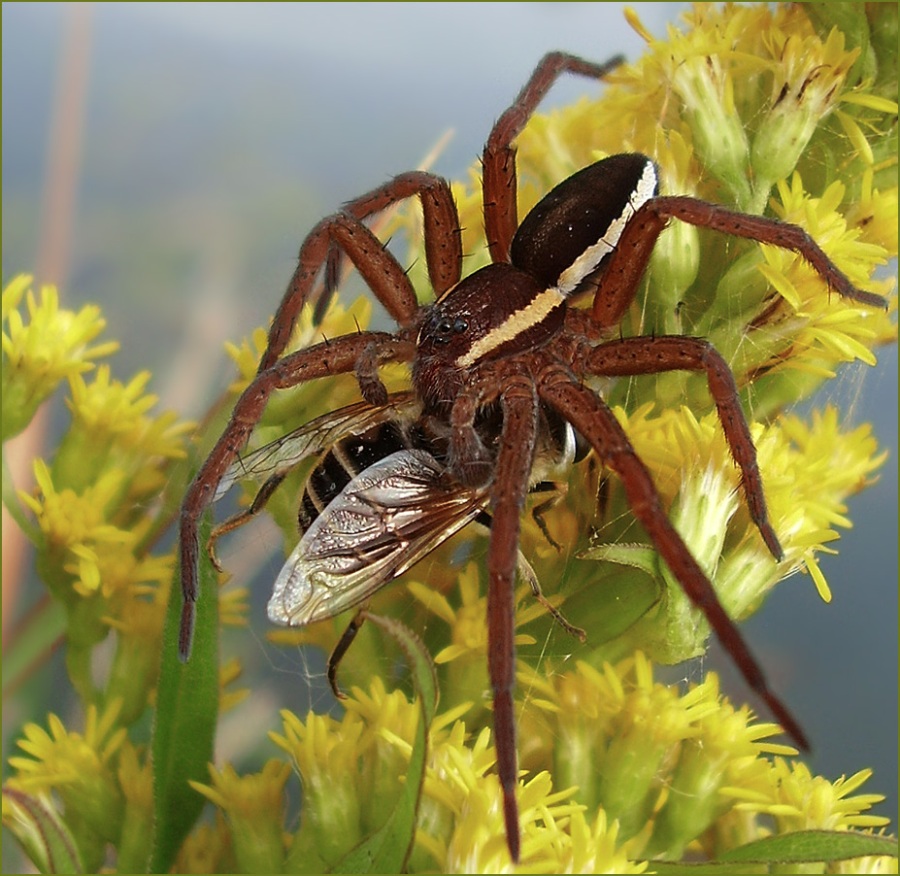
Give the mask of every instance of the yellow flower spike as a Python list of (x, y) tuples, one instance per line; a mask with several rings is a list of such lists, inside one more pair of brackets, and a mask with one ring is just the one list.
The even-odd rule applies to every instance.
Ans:
[(646, 872), (649, 866), (648, 861), (635, 861), (628, 851), (629, 843), (620, 844), (618, 840), (618, 822), (610, 823), (605, 812), (601, 808), (589, 824), (584, 812), (575, 810), (571, 815), (568, 831), (569, 841), (556, 851), (559, 873), (601, 873), (634, 874)]
[(667, 858), (680, 858), (693, 839), (703, 835), (730, 807), (730, 802), (720, 791), (729, 784), (746, 784), (762, 755), (773, 753), (795, 755), (793, 747), (765, 742), (769, 737), (783, 732), (777, 724), (754, 724), (752, 714), (746, 706), (736, 709), (719, 694), (718, 676), (711, 672), (701, 684), (694, 687), (681, 699), (684, 704), (697, 697), (705, 707), (693, 713), (697, 733), (691, 738), (685, 738), (671, 767), (671, 775), (666, 780), (667, 798), (655, 815), (652, 836), (643, 852), (648, 856), (662, 855)]
[[(775, 28), (764, 35), (764, 43), (772, 62), (771, 90), (767, 111), (753, 139), (751, 164), (756, 176), (755, 184), (760, 192), (767, 193), (773, 183), (786, 177), (794, 170), (816, 129), (837, 103), (848, 72), (861, 52), (858, 48), (848, 51), (844, 49), (844, 35), (834, 28), (824, 43), (815, 35), (786, 34)], [(872, 160), (868, 149), (868, 161)]]
[[(63, 379), (94, 367), (92, 360), (110, 355), (118, 349), (118, 343), (110, 342), (91, 345), (92, 341), (104, 330), (105, 324), (96, 305), (85, 305), (78, 313), (60, 308), (56, 287), (48, 285), (41, 286), (39, 301), (31, 290), (32, 276), (20, 274), (4, 288), (2, 296), (2, 391), (4, 399), (2, 437), (4, 441), (21, 431), (31, 419), (37, 408), (56, 388)], [(27, 324), (17, 308), (25, 297), (29, 319)]]
[[(869, 426), (843, 431), (835, 407), (813, 412), (808, 422), (794, 415), (784, 415), (769, 425), (751, 425), (770, 519), (786, 553), (782, 562), (777, 564), (763, 543), (740, 494), (740, 479), (715, 413), (697, 419), (689, 409), (667, 409), (655, 416), (651, 406), (643, 406), (628, 417), (622, 409), (615, 410), (639, 456), (652, 468), (656, 484), (678, 530), (699, 562), (713, 575), (718, 595), (728, 613), (740, 620), (759, 608), (768, 591), (797, 570), (810, 570), (819, 593), (826, 597), (831, 592), (815, 561), (816, 552), (828, 551), (839, 527), (848, 527), (845, 500), (868, 484), (886, 457), (879, 452)], [(702, 652), (708, 632), (676, 583), (664, 572), (668, 582), (666, 622), (648, 615), (626, 633), (661, 662), (675, 662)], [(626, 511), (617, 492), (607, 515), (613, 522)], [(601, 530), (598, 536), (605, 541), (617, 533)]]
[(400, 786), (400, 778), (405, 772), (405, 757), (397, 748), (385, 739), (385, 731), (409, 744), (413, 739), (422, 714), (417, 702), (410, 702), (401, 690), (386, 692), (382, 679), (376, 676), (370, 684), (368, 692), (354, 687), (344, 704), (348, 714), (355, 714), (361, 721), (363, 730), (359, 738), (358, 749), (361, 760), (358, 769), (366, 789), (360, 812), (363, 831), (367, 835), (382, 825), (388, 813), (383, 801), (396, 799)]
[(260, 772), (239, 777), (232, 767), (227, 765), (220, 770), (210, 765), (211, 785), (190, 781), (191, 786), (210, 800), (225, 813), (231, 835), (235, 859), (241, 872), (280, 872), (283, 865), (285, 849), (283, 839), (284, 787), (291, 772), (289, 764), (274, 759), (268, 761)]
[(117, 850), (116, 866), (119, 872), (141, 872), (146, 870), (148, 850), (146, 839), (152, 834), (154, 822), (152, 765), (148, 756), (141, 757), (134, 746), (126, 742), (119, 756), (117, 775), (125, 801), (121, 837)]
[(281, 712), (284, 734), (269, 733), (270, 739), (290, 755), (301, 778), (305, 802), (301, 814), (301, 828), (294, 841), (290, 854), (302, 863), (305, 855), (309, 861), (321, 861), (323, 867), (332, 865), (364, 838), (361, 809), (368, 803), (373, 803), (369, 786), (360, 769), (364, 756), (360, 740), (365, 728), (358, 715), (347, 711), (340, 722), (329, 717), (310, 713), (305, 722), (285, 710)]
[[(39, 547), (39, 561), (42, 565), (42, 577), (52, 592), (66, 604), (71, 603), (73, 596), (92, 597), (102, 588), (104, 565), (132, 549), (137, 542), (138, 536), (134, 530), (121, 529), (107, 521), (122, 487), (122, 472), (110, 471), (78, 493), (68, 487), (58, 491), (45, 461), (36, 459), (33, 466), (37, 486), (35, 497), (19, 490), (20, 500), (35, 513), (44, 541)], [(99, 605), (100, 614), (106, 613)]]
[(69, 378), (72, 397), (66, 401), (72, 413), (73, 421), (60, 446), (54, 462), (54, 475), (59, 483), (79, 489), (95, 480), (106, 470), (119, 469), (126, 473), (126, 494), (122, 498), (122, 506), (137, 505), (149, 495), (156, 495), (168, 476), (162, 464), (165, 460), (185, 458), (184, 435), (195, 427), (191, 422), (179, 422), (176, 413), (166, 412), (154, 417), (146, 415), (157, 404), (157, 396), (143, 393), (151, 374), (142, 371), (126, 384), (112, 379), (109, 366), (99, 366), (90, 383), (78, 374)]
[(196, 826), (187, 837), (178, 852), (173, 872), (196, 874), (233, 873), (238, 871), (232, 848), (230, 831), (223, 814), (217, 809), (213, 824), (203, 823)]
[(49, 733), (34, 723), (26, 725), (17, 746), (28, 756), (12, 756), (7, 761), (16, 774), (9, 780), (11, 786), (31, 794), (39, 795), (52, 791), (58, 795), (64, 807), (64, 819), (79, 846), (85, 867), (94, 869), (99, 865), (105, 842), (118, 842), (122, 821), (122, 794), (114, 770), (114, 760), (126, 739), (127, 731), (118, 725), (122, 701), (116, 700), (109, 703), (101, 714), (93, 704), (86, 711), (84, 733), (68, 731), (62, 721), (52, 713), (48, 715)]
[(801, 830), (840, 830), (881, 827), (890, 823), (887, 818), (865, 814), (871, 806), (883, 800), (883, 794), (852, 795), (871, 775), (871, 770), (863, 770), (848, 778), (841, 778), (832, 783), (821, 777), (812, 775), (805, 764), (776, 758), (763, 776), (757, 776), (757, 784), (746, 793), (743, 788), (730, 787), (727, 792), (736, 799), (746, 801), (736, 803), (736, 809), (770, 815), (775, 819), (777, 831), (785, 833)]

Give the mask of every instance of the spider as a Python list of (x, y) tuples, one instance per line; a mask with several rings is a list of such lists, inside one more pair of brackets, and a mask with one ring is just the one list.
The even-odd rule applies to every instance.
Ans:
[[(589, 378), (637, 375), (682, 370), (704, 373), (741, 480), (750, 514), (771, 555), (780, 560), (784, 552), (768, 517), (755, 451), (730, 367), (706, 339), (683, 336), (615, 337), (615, 328), (633, 299), (659, 234), (671, 219), (789, 249), (802, 255), (829, 287), (845, 297), (871, 306), (885, 306), (881, 297), (855, 288), (802, 228), (684, 196), (659, 196), (657, 166), (643, 154), (618, 154), (596, 162), (557, 185), (518, 223), (515, 140), (545, 93), (564, 71), (602, 79), (621, 59), (598, 65), (565, 53), (550, 53), (542, 59), (515, 100), (494, 125), (482, 154), (484, 226), (492, 263), (463, 278), (460, 222), (448, 182), (428, 172), (406, 172), (353, 201), (315, 226), (300, 248), (299, 262), (273, 321), (256, 376), (237, 401), (228, 424), (188, 489), (182, 506), (180, 534), (183, 604), (179, 648), (183, 660), (189, 656), (198, 588), (199, 518), (241, 468), (240, 454), (274, 390), (353, 371), (363, 399), (359, 409), (373, 412), (372, 423), (388, 420), (392, 403), (377, 370), (392, 360), (411, 363), (412, 391), (404, 398), (442, 449), (431, 478), (476, 495), (489, 510), (488, 658), (497, 759), (508, 847), (514, 862), (521, 852), (516, 794), (517, 758), (513, 700), (515, 661), (514, 588), (519, 559), (520, 518), (528, 492), (540, 478), (534, 464), (560, 423), (574, 430), (621, 481), (633, 512), (688, 596), (703, 613), (749, 683), (793, 740), (806, 749), (804, 732), (766, 682), (761, 669), (718, 600), (712, 585), (671, 523), (649, 473), (607, 405), (586, 383)], [(330, 301), (343, 258), (348, 258), (397, 325), (397, 331), (359, 331), (285, 355), (299, 311), (321, 293)], [(421, 306), (403, 268), (364, 222), (393, 203), (413, 197), (421, 199), (427, 269), (435, 301)], [(303, 624), (363, 601), (370, 591), (362, 586), (357, 594), (316, 614), (284, 608), (282, 622)], [(284, 477), (277, 473), (262, 489), (251, 515)], [(578, 297), (589, 299), (589, 307), (570, 306)], [(399, 574), (397, 566), (375, 583)]]

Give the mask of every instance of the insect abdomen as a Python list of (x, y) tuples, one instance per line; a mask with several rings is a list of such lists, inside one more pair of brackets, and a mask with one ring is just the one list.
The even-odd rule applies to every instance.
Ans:
[(347, 436), (335, 443), (320, 459), (308, 478), (298, 512), (298, 520), (301, 533), (305, 533), (316, 518), (341, 492), (353, 478), (376, 462), (400, 450), (412, 448), (412, 443), (398, 423), (387, 421), (361, 433)]

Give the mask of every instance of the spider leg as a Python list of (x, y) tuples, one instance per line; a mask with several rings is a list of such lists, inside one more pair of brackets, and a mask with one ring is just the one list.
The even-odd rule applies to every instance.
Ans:
[[(558, 625), (567, 633), (577, 638), (583, 643), (587, 641), (587, 635), (584, 630), (569, 622), (561, 612), (544, 596), (537, 574), (520, 549), (519, 549), (517, 571), (520, 576), (529, 586), (535, 600), (544, 607)], [(490, 515), (485, 512), (480, 512), (476, 519), (476, 523), (482, 526), (489, 534), (492, 523)]]
[(592, 315), (594, 322), (601, 327), (614, 326), (619, 322), (632, 300), (658, 237), (671, 218), (734, 236), (774, 245), (800, 254), (831, 288), (845, 298), (870, 306), (884, 308), (887, 302), (879, 295), (859, 289), (840, 271), (807, 232), (798, 226), (767, 217), (744, 214), (688, 196), (660, 196), (647, 201), (634, 215), (624, 230), (600, 280), (593, 304)]
[(218, 485), (261, 417), (269, 397), (274, 390), (289, 388), (309, 380), (353, 371), (360, 356), (371, 343), (394, 350), (396, 359), (411, 358), (414, 348), (401, 337), (385, 333), (366, 332), (342, 337), (285, 356), (268, 369), (259, 373), (238, 399), (228, 424), (189, 487), (182, 504), (180, 523), (180, 548), (182, 587), (184, 601), (179, 638), (179, 654), (186, 660), (190, 651), (198, 586), (199, 520), (213, 499)]
[(620, 478), (633, 513), (649, 534), (659, 552), (691, 601), (703, 612), (717, 636), (734, 659), (749, 686), (759, 695), (785, 730), (801, 748), (808, 749), (808, 743), (802, 729), (779, 698), (769, 689), (765, 676), (734, 623), (723, 609), (712, 585), (669, 520), (649, 472), (635, 452), (622, 428), (606, 404), (588, 388), (577, 383), (561, 369), (550, 367), (544, 373), (538, 388), (540, 397), (567, 418), (583, 437), (589, 441), (599, 456)]
[(611, 341), (591, 349), (584, 359), (585, 371), (593, 375), (618, 376), (656, 373), (673, 370), (705, 371), (711, 396), (715, 402), (724, 433), (733, 457), (742, 472), (741, 482), (751, 517), (776, 561), (782, 559), (783, 551), (776, 534), (769, 521), (753, 441), (739, 401), (737, 386), (730, 368), (709, 341), (679, 335), (678, 336), (637, 337)]
[(484, 226), (492, 262), (508, 262), (510, 245), (518, 225), (515, 150), (512, 143), (522, 130), (542, 99), (562, 73), (569, 72), (600, 79), (623, 62), (623, 56), (617, 56), (603, 64), (592, 63), (570, 54), (551, 52), (542, 58), (511, 106), (496, 121), (485, 146), (482, 159), (483, 172)]
[(503, 423), (499, 451), (491, 494), (492, 522), (488, 560), (489, 584), (487, 612), (488, 622), (488, 664), (494, 703), (494, 731), (508, 845), (513, 862), (518, 862), (520, 850), (520, 831), (517, 802), (515, 795), (518, 775), (515, 724), (512, 695), (515, 678), (515, 595), (515, 579), (518, 560), (520, 517), (524, 507), (536, 443), (538, 410), (533, 382), (523, 377), (514, 377), (507, 382), (500, 400), (503, 416)]
[(270, 368), (286, 349), (301, 309), (310, 299), (317, 275), (323, 266), (328, 264), (332, 247), (339, 247), (351, 260), (366, 283), (394, 320), (402, 327), (411, 323), (418, 308), (416, 295), (411, 283), (400, 264), (383, 246), (381, 241), (360, 221), (351, 215), (339, 212), (319, 222), (304, 241), (299, 252), (299, 261), (270, 327), (266, 351), (261, 358), (258, 370), (260, 374)]
[(387, 183), (344, 205), (344, 211), (361, 220), (382, 211), (401, 200), (418, 195), (423, 213), (423, 231), (426, 260), (430, 282), (437, 300), (461, 279), (462, 251), (461, 232), (458, 213), (449, 183), (441, 177), (424, 171), (412, 171), (396, 176)]

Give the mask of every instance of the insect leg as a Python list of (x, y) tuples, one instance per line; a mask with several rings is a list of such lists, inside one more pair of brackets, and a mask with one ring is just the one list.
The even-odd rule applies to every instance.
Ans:
[(329, 657), (327, 665), (327, 678), (330, 686), (336, 698), (341, 699), (346, 699), (346, 695), (339, 688), (336, 675), (339, 664), (357, 636), (367, 616), (366, 608), (360, 608), (344, 632)]
[(211, 532), (207, 545), (207, 553), (214, 567), (219, 571), (223, 570), (215, 552), (215, 543), (223, 535), (244, 525), (263, 509), (271, 496), (287, 476), (287, 473), (274, 475), (265, 481), (248, 508), (239, 512), (216, 526)]
[[(556, 622), (569, 634), (577, 638), (584, 643), (587, 639), (586, 631), (570, 623), (560, 611), (544, 596), (536, 573), (520, 549), (517, 558), (517, 571), (519, 575), (529, 586), (536, 601), (542, 605)], [(490, 515), (486, 512), (480, 512), (474, 522), (490, 531), (492, 521)]]

